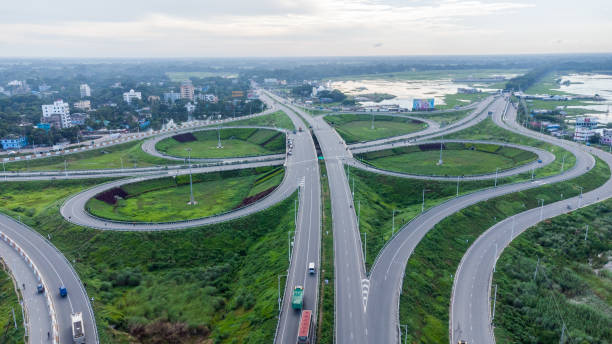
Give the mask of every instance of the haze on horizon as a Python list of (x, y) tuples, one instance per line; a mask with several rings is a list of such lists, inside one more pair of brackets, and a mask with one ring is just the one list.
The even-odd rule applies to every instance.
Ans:
[(566, 0), (264, 0), (255, 1), (243, 0), (186, 0), (176, 4), (162, 0), (134, 1), (105, 0), (93, 2), (78, 0), (56, 0), (51, 3), (41, 0), (25, 0), (4, 2), (0, 14), (0, 57), (172, 57), (331, 56), (503, 54), (558, 53), (612, 53), (612, 5), (609, 0), (587, 0), (579, 2)]

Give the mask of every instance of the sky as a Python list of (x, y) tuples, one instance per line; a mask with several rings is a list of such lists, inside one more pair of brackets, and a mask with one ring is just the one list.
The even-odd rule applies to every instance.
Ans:
[(0, 12), (0, 57), (198, 57), (339, 56), (413, 55), (572, 53), (612, 53), (612, 0), (311, 0), (109, 0), (99, 1), (77, 0), (21, 0), (3, 2)]

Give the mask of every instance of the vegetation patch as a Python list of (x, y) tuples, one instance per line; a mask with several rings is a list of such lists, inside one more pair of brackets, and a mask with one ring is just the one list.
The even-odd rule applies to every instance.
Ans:
[(324, 118), (329, 124), (333, 126), (343, 139), (349, 144), (362, 141), (368, 141), (407, 134), (425, 129), (428, 125), (423, 122), (403, 117), (362, 114), (343, 114), (339, 115), (325, 116)]
[(244, 126), (264, 126), (281, 128), (291, 130), (295, 129), (294, 125), (291, 119), (287, 116), (285, 112), (280, 110), (269, 114), (241, 120), (231, 122), (229, 125)]
[(20, 303), (20, 296), (17, 294), (20, 292), (15, 286), (14, 282), (1, 258), (0, 259), (0, 327), (1, 331), (0, 336), (0, 342), (5, 344), (24, 343), (24, 335), (25, 331), (23, 326), (22, 307)]
[(566, 327), (564, 335), (566, 342), (583, 343), (612, 343), (612, 270), (609, 262), (612, 251), (612, 199), (543, 222), (522, 233), (503, 252), (498, 261), (492, 283), (498, 285), (495, 319), (495, 335), (498, 343), (559, 342), (564, 323)]
[(206, 217), (234, 209), (251, 203), (264, 197), (275, 189), (282, 181), (285, 170), (281, 167), (259, 167), (259, 168), (198, 174), (192, 175), (194, 200), (198, 203), (194, 205), (188, 204), (190, 197), (190, 188), (189, 175), (182, 175), (148, 180), (128, 184), (100, 193), (86, 203), (86, 209), (92, 214), (98, 217), (121, 221), (162, 222), (185, 220)]
[[(285, 149), (285, 134), (274, 130), (260, 129), (225, 128), (218, 131), (214, 130), (209, 130), (199, 131), (174, 136), (170, 138), (163, 139), (156, 144), (156, 149), (161, 152), (171, 156), (187, 158), (189, 155), (193, 158), (212, 158), (235, 157), (264, 155), (284, 153)], [(221, 142), (222, 148), (218, 148), (219, 136)], [(192, 136), (184, 136), (188, 134)], [(180, 136), (177, 140), (176, 136)]]
[(70, 224), (61, 217), (57, 207), (63, 196), (80, 190), (82, 183), (100, 183), (102, 180), (68, 181), (4, 183), (0, 193), (0, 210), (14, 216), (20, 214), (9, 209), (17, 205), (28, 206), (36, 210), (30, 215), (25, 215), (20, 219), (46, 237), (50, 236), (53, 243), (74, 265), (92, 300), (101, 343), (105, 344), (152, 343), (263, 343), (272, 341), (277, 322), (277, 275), (287, 271), (287, 228), (294, 228), (294, 196), (266, 210), (234, 221), (186, 230), (142, 233), (102, 231), (89, 229)]
[(610, 170), (603, 161), (597, 160), (596, 166), (585, 174), (572, 180), (560, 183), (551, 184), (495, 198), (470, 206), (444, 219), (425, 235), (419, 243), (408, 261), (400, 299), (400, 323), (408, 326), (409, 342), (430, 343), (448, 342), (449, 305), (454, 275), (461, 259), (471, 244), (485, 231), (496, 223), (512, 215), (537, 207), (540, 199), (544, 199), (546, 204), (578, 195), (580, 191), (579, 186), (583, 187), (585, 192), (597, 188), (610, 177)]
[(330, 192), (325, 164), (320, 161), (319, 166), (321, 173), (321, 191), (323, 208), (322, 217), (321, 267), (319, 273), (320, 277), (319, 308), (319, 315), (317, 328), (318, 332), (317, 336), (319, 344), (334, 344), (335, 322), (335, 300), (334, 255), (333, 229)]
[(378, 168), (386, 170), (404, 173), (426, 175), (459, 176), (493, 173), (497, 168), (501, 171), (517, 167), (536, 160), (538, 156), (534, 153), (516, 148), (491, 144), (451, 143), (442, 144), (442, 157), (443, 163), (439, 165), (441, 143), (435, 143), (395, 148), (381, 151), (364, 153), (356, 156), (361, 161)]
[(181, 162), (152, 156), (144, 152), (141, 148), (142, 140), (109, 146), (88, 151), (58, 156), (34, 159), (29, 161), (25, 161), (6, 163), (6, 171), (62, 171), (66, 168), (70, 170), (111, 169), (139, 167), (147, 167), (165, 165), (180, 164)]

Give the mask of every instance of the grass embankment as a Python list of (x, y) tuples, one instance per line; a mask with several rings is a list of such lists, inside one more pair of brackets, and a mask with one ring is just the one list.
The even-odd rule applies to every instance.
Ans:
[(112, 190), (100, 194), (87, 202), (86, 207), (90, 213), (96, 216), (109, 219), (122, 221), (165, 222), (201, 218), (225, 212), (252, 202), (268, 194), (281, 183), (285, 170), (281, 167), (261, 167), (259, 168), (217, 172), (193, 175), (193, 192), (196, 205), (191, 205), (187, 203), (190, 199), (190, 189), (189, 176), (185, 175), (148, 180), (124, 185), (118, 190)]
[(293, 123), (284, 111), (280, 110), (269, 114), (247, 119), (239, 120), (231, 122), (226, 125), (231, 126), (265, 126), (282, 128), (290, 130), (294, 130), (295, 128)]
[(610, 170), (603, 161), (598, 160), (595, 167), (584, 175), (566, 182), (551, 184), (499, 197), (470, 206), (446, 218), (436, 225), (418, 244), (408, 262), (400, 299), (400, 323), (408, 325), (409, 342), (434, 343), (448, 342), (448, 334), (449, 304), (453, 281), (451, 276), (455, 274), (460, 260), (472, 243), (485, 231), (496, 223), (510, 216), (538, 206), (538, 199), (543, 199), (548, 204), (564, 198), (576, 196), (581, 192), (578, 186), (583, 186), (585, 192), (601, 185), (610, 177)]
[[(78, 183), (93, 183), (102, 181), (74, 181), (3, 183), (0, 192), (0, 210), (13, 216), (29, 213), (21, 219), (45, 236), (50, 235), (52, 241), (74, 266), (94, 301), (93, 305), (100, 336), (101, 343), (228, 343), (245, 342), (260, 343), (272, 341), (277, 321), (277, 275), (287, 271), (287, 228), (294, 228), (293, 211), (295, 195), (267, 210), (230, 222), (181, 231), (138, 233), (102, 231), (88, 229), (70, 224), (63, 219), (57, 209), (58, 199), (79, 189)], [(17, 213), (11, 208), (26, 207), (34, 211)], [(55, 194), (52, 200), (47, 194)]]
[(479, 92), (481, 93), (467, 94), (462, 94), (458, 93), (452, 94), (446, 94), (444, 97), (444, 103), (446, 104), (440, 105), (436, 105), (435, 108), (440, 110), (445, 109), (451, 109), (457, 106), (464, 106), (474, 102), (479, 101), (489, 96), (491, 93)]
[[(399, 230), (403, 225), (421, 213), (423, 189), (425, 189), (425, 198), (424, 209), (430, 208), (456, 196), (457, 188), (456, 181), (443, 182), (411, 179), (381, 175), (357, 169), (350, 169), (349, 186), (353, 187), (354, 182), (355, 197), (354, 206), (360, 215), (360, 232), (367, 232), (367, 255), (366, 265), (368, 269), (374, 261), (379, 251), (392, 236), (393, 226), (393, 211), (395, 208), (395, 231)], [(487, 180), (483, 181), (460, 181), (459, 194), (468, 193), (479, 189), (493, 186), (494, 181)]]
[[(599, 204), (593, 205), (543, 222), (521, 234), (504, 250), (497, 263), (492, 283), (498, 285), (495, 324), (495, 335), (498, 343), (523, 343), (536, 341), (542, 343), (559, 342), (564, 322), (566, 326), (565, 339), (575, 343), (612, 343), (612, 274), (610, 266), (606, 267), (612, 247), (612, 199)], [(533, 275), (540, 258), (536, 281)], [(585, 230), (589, 225), (588, 236)]]
[[(191, 158), (215, 158), (236, 157), (264, 155), (285, 153), (285, 135), (278, 131), (262, 129), (226, 128), (219, 131), (215, 130), (196, 131), (190, 134), (180, 134), (160, 141), (155, 145), (158, 151), (171, 156), (187, 158), (188, 154), (187, 149), (191, 149)], [(217, 148), (219, 135), (220, 133), (222, 148)]]
[(0, 343), (9, 344), (24, 343), (24, 335), (25, 331), (23, 324), (22, 310), (14, 283), (12, 278), (4, 265), (4, 263), (0, 258)]
[[(490, 117), (476, 125), (445, 137), (445, 138), (450, 139), (491, 140), (489, 141), (505, 142), (535, 147), (552, 152), (555, 156), (555, 161), (536, 170), (534, 175), (537, 178), (558, 174), (561, 170), (562, 166), (564, 171), (575, 165), (575, 156), (566, 150), (554, 145), (550, 144), (512, 132), (497, 126)], [(504, 182), (514, 182), (524, 180), (531, 178), (531, 174), (527, 173), (505, 178)]]
[(439, 123), (441, 127), (447, 126), (460, 120), (464, 118), (474, 110), (461, 110), (457, 111), (450, 111), (441, 113), (425, 114), (421, 113), (413, 114), (409, 114), (412, 116), (426, 119), (434, 121)]
[[(333, 126), (343, 139), (349, 144), (361, 141), (367, 141), (407, 134), (425, 129), (427, 126), (425, 123), (406, 118), (399, 117), (363, 114), (343, 114), (341, 115), (326, 116), (324, 119)], [(372, 116), (374, 116), (374, 129), (372, 129)]]
[(430, 144), (418, 146), (410, 146), (359, 154), (358, 159), (375, 167), (386, 170), (412, 174), (429, 175), (459, 176), (494, 173), (498, 167), (501, 171), (520, 166), (533, 161), (537, 159), (537, 155), (531, 152), (511, 147), (507, 147), (491, 144), (452, 143), (445, 143), (442, 153), (443, 165), (438, 165), (440, 154), (439, 144)]
[(176, 161), (155, 157), (143, 152), (141, 148), (142, 140), (130, 142), (78, 153), (69, 154), (61, 156), (35, 159), (28, 161), (23, 161), (6, 164), (6, 171), (51, 171), (64, 170), (66, 161), (67, 170), (111, 169), (139, 167), (146, 167), (162, 165), (180, 164), (182, 161)]
[(335, 316), (335, 289), (333, 227), (331, 208), (331, 201), (328, 181), (325, 164), (321, 161), (319, 165), (321, 173), (321, 190), (323, 209), (322, 216), (321, 268), (319, 273), (320, 277), (319, 307), (318, 332), (317, 336), (319, 344), (334, 344)]

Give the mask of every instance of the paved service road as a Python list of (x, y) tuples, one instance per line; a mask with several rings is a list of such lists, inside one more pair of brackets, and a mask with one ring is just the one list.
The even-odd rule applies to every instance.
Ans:
[[(505, 247), (518, 235), (525, 230), (543, 220), (566, 213), (572, 210), (599, 202), (612, 196), (612, 178), (600, 187), (583, 195), (574, 197), (523, 212), (506, 219), (490, 228), (474, 242), (464, 256), (455, 275), (451, 302), (450, 323), (450, 343), (455, 343), (459, 340), (466, 340), (470, 343), (495, 343), (494, 336), (491, 325), (491, 301), (490, 303), (492, 273), (496, 262)], [(533, 132), (519, 126), (516, 122), (516, 110), (510, 109), (508, 119), (508, 125), (501, 123), (499, 124), (512, 130), (562, 147), (576, 154), (585, 155), (587, 151), (597, 156), (612, 167), (612, 155), (603, 151)], [(576, 172), (580, 174), (586, 172), (585, 165), (581, 163), (575, 167)]]
[[(473, 180), (482, 180), (506, 177), (530, 171), (547, 165), (551, 163), (555, 160), (555, 155), (545, 150), (539, 149), (534, 147), (500, 142), (472, 140), (441, 140), (439, 141), (419, 141), (415, 143), (396, 144), (395, 148), (415, 145), (437, 143), (435, 144), (446, 143), (460, 143), (483, 144), (492, 144), (507, 147), (517, 148), (537, 154), (538, 158), (534, 161), (511, 169), (501, 170), (497, 173), (494, 172), (485, 174), (478, 175), (454, 176), (432, 176), (411, 174), (380, 169), (356, 159), (356, 158), (345, 162), (349, 165), (375, 173), (404, 178), (420, 179), (427, 180), (454, 181), (458, 179), (462, 181)], [(365, 152), (378, 151), (377, 146), (354, 150), (351, 150), (353, 154)]]
[[(27, 254), (38, 269), (51, 297), (57, 316), (60, 343), (71, 343), (72, 339), (70, 314), (74, 312), (82, 312), (87, 343), (98, 343), (97, 332), (92, 308), (85, 290), (79, 278), (68, 261), (55, 247), (35, 231), (5, 215), (0, 215), (0, 231), (20, 246)], [(14, 260), (6, 250), (13, 250), (6, 243), (2, 242), (0, 252), (11, 268), (19, 282), (27, 284), (24, 293), (27, 315), (31, 322), (31, 332), (34, 337), (29, 338), (31, 343), (47, 343), (47, 333), (51, 327), (49, 313), (46, 301), (41, 302), (44, 296), (38, 294), (34, 295), (37, 285), (32, 278), (27, 278), (28, 271), (32, 275), (32, 270), (26, 271), (29, 267), (17, 263), (13, 264)], [(60, 298), (59, 287), (63, 285), (67, 288), (68, 294), (66, 298)]]

